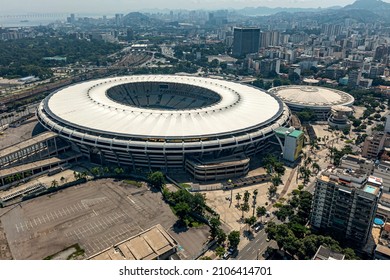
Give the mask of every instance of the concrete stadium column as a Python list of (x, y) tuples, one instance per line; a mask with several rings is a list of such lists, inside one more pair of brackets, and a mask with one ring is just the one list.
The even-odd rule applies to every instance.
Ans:
[(57, 156), (58, 154), (57, 139), (57, 137), (53, 138), (55, 148), (56, 154)]

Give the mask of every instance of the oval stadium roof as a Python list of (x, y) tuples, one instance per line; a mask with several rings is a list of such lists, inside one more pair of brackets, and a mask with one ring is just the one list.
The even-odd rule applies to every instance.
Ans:
[[(277, 98), (259, 89), (245, 85), (222, 80), (188, 76), (162, 75), (145, 75), (143, 76), (128, 76), (103, 79), (85, 82), (67, 87), (59, 90), (50, 95), (45, 101), (44, 107), (47, 113), (53, 118), (71, 127), (76, 127), (77, 129), (118, 135), (156, 137), (168, 138), (205, 136), (227, 134), (265, 125), (279, 118), (285, 109), (283, 103)], [(133, 83), (148, 83), (160, 84), (166, 89), (168, 84), (176, 84), (191, 85), (194, 91), (190, 96), (196, 96), (196, 88), (203, 88), (216, 93), (221, 97), (219, 101), (203, 107), (188, 109), (170, 109), (137, 107), (115, 101), (107, 95), (107, 91), (115, 86)], [(186, 91), (180, 95), (181, 100), (185, 99)], [(140, 91), (140, 95), (147, 93)]]
[(313, 86), (307, 86), (294, 85), (290, 86), (286, 86), (276, 87), (269, 90), (273, 94), (278, 97), (289, 106), (306, 107), (316, 108), (317, 107), (327, 107), (329, 108), (335, 105), (351, 106), (354, 102), (354, 98), (350, 95), (342, 91), (337, 90), (328, 88)]

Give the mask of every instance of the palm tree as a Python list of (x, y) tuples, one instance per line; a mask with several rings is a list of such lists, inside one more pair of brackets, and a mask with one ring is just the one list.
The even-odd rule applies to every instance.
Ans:
[(87, 174), (88, 175), (86, 171), (84, 171), (80, 174), (80, 178), (85, 178), (83, 179), (87, 178)]
[(312, 159), (310, 156), (308, 157), (307, 158), (304, 163), (306, 164), (304, 165), (310, 165), (312, 163)]
[(241, 193), (237, 193), (235, 197), (235, 198), (237, 201), (237, 205), (239, 208), (240, 203), (239, 203), (241, 198), (243, 197), (239, 194)]
[(9, 176), (5, 178), (5, 181), (8, 183), (10, 183), (14, 181), (14, 176), (13, 175), (9, 175)]
[(249, 191), (247, 189), (244, 193), (244, 203), (248, 203), (250, 195)]
[(91, 169), (91, 173), (95, 176), (99, 176), (100, 174), (100, 168), (98, 167), (94, 167)]
[(248, 230), (250, 231), (252, 225), (256, 223), (256, 217), (252, 216), (253, 217), (247, 218), (245, 220), (245, 224), (249, 225), (248, 226)]
[(242, 214), (242, 220), (244, 217), (244, 212), (248, 212), (249, 210), (249, 204), (244, 202), (241, 206)]
[(51, 187), (56, 188), (58, 185), (58, 181), (57, 180), (53, 180), (51, 183)]
[(273, 185), (274, 186), (276, 187), (280, 185), (282, 182), (280, 175), (274, 175), (271, 179), (271, 181)]
[(18, 173), (14, 175), (14, 179), (17, 181), (20, 181), (22, 178), (22, 174)]
[(255, 212), (257, 201), (258, 190), (256, 188), (253, 192), (253, 201), (252, 206), (253, 208), (253, 212), (252, 216), (256, 215), (255, 214)]
[(271, 198), (276, 195), (277, 189), (277, 187), (276, 186), (272, 184), (268, 189), (268, 193), (270, 198)]
[(305, 168), (303, 172), (303, 182), (305, 186), (308, 182), (309, 182), (311, 174), (311, 171), (307, 168)]
[(103, 170), (104, 174), (106, 174), (110, 173), (110, 169), (108, 167), (104, 167)]
[(320, 167), (318, 163), (316, 162), (315, 161), (312, 165), (312, 169), (315, 170), (316, 173), (318, 173), (320, 169)]
[(118, 175), (125, 173), (124, 172), (123, 168), (119, 167), (118, 167), (114, 169), (115, 174)]
[(265, 215), (266, 215), (267, 210), (266, 209), (264, 206), (259, 207), (261, 206), (257, 207), (256, 212), (258, 217), (259, 216), (261, 218)]

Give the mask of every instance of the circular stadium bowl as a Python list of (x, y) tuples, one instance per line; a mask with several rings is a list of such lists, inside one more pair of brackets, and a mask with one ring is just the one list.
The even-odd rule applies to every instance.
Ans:
[(274, 135), (274, 129), (286, 125), (290, 118), (290, 110), (279, 98), (257, 88), (227, 81), (200, 77), (169, 75), (143, 75), (141, 76), (127, 76), (95, 80), (72, 85), (54, 92), (41, 102), (37, 112), (38, 119), (42, 125), (78, 146), (81, 152), (94, 162), (103, 164), (108, 162), (116, 164), (154, 168), (183, 167), (187, 158), (212, 159), (217, 161), (225, 157), (235, 155), (248, 157), (262, 150), (269, 145), (269, 138)]

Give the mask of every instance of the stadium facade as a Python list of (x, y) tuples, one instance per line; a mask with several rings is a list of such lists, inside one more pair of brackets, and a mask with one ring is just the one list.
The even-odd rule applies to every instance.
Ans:
[(222, 80), (188, 76), (164, 75), (144, 75), (142, 76), (126, 76), (89, 81), (67, 87), (54, 92), (41, 102), (37, 114), (40, 123), (49, 130), (57, 133), (62, 138), (70, 141), (87, 157), (94, 163), (103, 164), (114, 164), (136, 168), (143, 167), (154, 169), (185, 168), (198, 180), (210, 180), (243, 175), (248, 171), (249, 163), (247, 159), (269, 146), (275, 129), (288, 125), (290, 118), (290, 110), (280, 99), (254, 87)]

